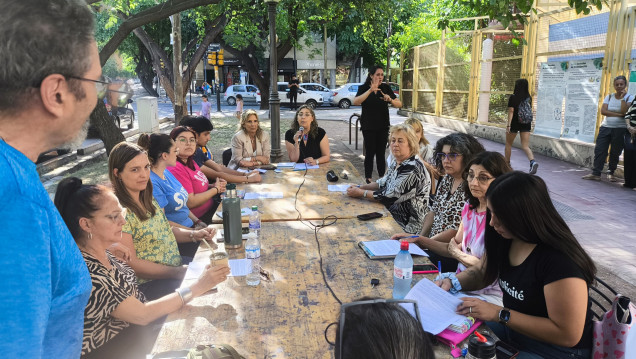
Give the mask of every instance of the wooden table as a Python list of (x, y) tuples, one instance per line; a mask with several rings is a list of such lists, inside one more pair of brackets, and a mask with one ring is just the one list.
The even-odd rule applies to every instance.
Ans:
[[(261, 183), (245, 184), (238, 184), (237, 189), (249, 192), (283, 192), (283, 199), (269, 199), (241, 200), (241, 207), (250, 207), (257, 204), (263, 222), (282, 221), (291, 221), (299, 219), (299, 211), (303, 219), (317, 220), (333, 214), (339, 218), (354, 218), (358, 215), (371, 212), (378, 212), (390, 217), (388, 210), (378, 202), (348, 197), (345, 192), (328, 192), (328, 184), (362, 184), (364, 180), (349, 161), (332, 161), (317, 168), (305, 171), (293, 171), (293, 169), (283, 169), (279, 174), (271, 170), (262, 175), (263, 179)], [(326, 180), (326, 173), (332, 169), (340, 178), (338, 182), (333, 183)], [(213, 218), (213, 223), (223, 223), (216, 214)], [(347, 173), (349, 180), (342, 179), (342, 173)], [(248, 216), (242, 217), (242, 222), (248, 222)], [(222, 204), (217, 211), (222, 211)], [(297, 190), (298, 191), (297, 199), (295, 202)], [(301, 184), (300, 191), (298, 189)]]
[[(386, 217), (365, 222), (354, 219), (340, 219), (334, 224), (319, 231), (320, 255), (313, 229), (298, 221), (268, 223), (263, 225), (261, 267), (272, 275), (270, 281), (262, 280), (258, 287), (248, 287), (244, 277), (232, 277), (218, 286), (218, 292), (194, 299), (188, 306), (168, 316), (154, 347), (152, 353), (194, 347), (199, 344), (227, 343), (234, 346), (245, 358), (332, 358), (333, 348), (325, 341), (323, 333), (328, 324), (337, 320), (340, 305), (325, 285), (320, 267), (321, 257), (326, 280), (337, 296), (344, 304), (366, 296), (391, 298), (393, 260), (370, 260), (357, 245), (357, 241), (388, 238), (401, 229), (391, 217)], [(206, 261), (210, 251), (201, 247), (195, 257), (195, 261)], [(243, 248), (229, 252), (231, 258), (240, 258), (244, 256)], [(427, 257), (414, 257), (417, 263), (428, 263)], [(380, 284), (372, 288), (370, 282), (372, 278), (380, 279)], [(185, 280), (184, 285), (192, 284), (193, 280)], [(415, 279), (421, 279), (423, 275), (416, 275)]]

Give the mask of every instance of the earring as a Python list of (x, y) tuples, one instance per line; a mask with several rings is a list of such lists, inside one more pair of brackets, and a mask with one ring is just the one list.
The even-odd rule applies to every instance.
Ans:
[(92, 241), (93, 237), (91, 232), (88, 232), (88, 238), (91, 242)]

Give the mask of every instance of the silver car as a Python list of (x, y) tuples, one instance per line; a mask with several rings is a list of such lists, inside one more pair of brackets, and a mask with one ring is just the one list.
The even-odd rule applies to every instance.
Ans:
[(325, 86), (318, 83), (300, 83), (299, 86), (306, 91), (312, 93), (319, 94), (323, 98), (324, 104), (329, 105), (333, 96), (333, 92)]
[(259, 104), (261, 101), (261, 97), (260, 92), (256, 86), (252, 85), (232, 85), (227, 88), (224, 94), (224, 100), (231, 106), (236, 105), (236, 95), (239, 94), (242, 96), (244, 103), (255, 103)]
[(331, 100), (331, 104), (334, 106), (338, 106), (341, 108), (345, 109), (349, 108), (352, 104), (358, 90), (358, 87), (363, 83), (348, 83), (333, 91), (334, 95)]

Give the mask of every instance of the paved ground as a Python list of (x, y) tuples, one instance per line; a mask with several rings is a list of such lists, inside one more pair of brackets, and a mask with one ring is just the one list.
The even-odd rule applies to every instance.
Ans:
[[(538, 174), (546, 181), (555, 205), (583, 246), (599, 266), (599, 277), (607, 281), (625, 295), (636, 298), (636, 287), (631, 283), (636, 283), (636, 235), (633, 216), (636, 208), (636, 191), (621, 188), (620, 183), (585, 181), (579, 178), (590, 170), (575, 165), (543, 156), (537, 154), (536, 158), (540, 165)], [(355, 112), (361, 112), (359, 107), (346, 110), (323, 107), (316, 111), (319, 125), (325, 129), (330, 139), (332, 157), (350, 160), (359, 171), (363, 172), (362, 137), (360, 132), (358, 150), (354, 149), (354, 144), (349, 145), (349, 117)], [(424, 123), (425, 135), (433, 143), (452, 131)], [(527, 170), (528, 163), (522, 151), (514, 148), (512, 154), (512, 166), (519, 170)], [(284, 109), (281, 112), (281, 127), (286, 129), (293, 118), (294, 112)], [(503, 145), (491, 141), (479, 139), (488, 150), (503, 152)], [(232, 117), (234, 108), (227, 106), (222, 106), (223, 113), (212, 113), (217, 117)], [(216, 158), (221, 158), (221, 153), (229, 144), (217, 144), (212, 149)], [(396, 110), (391, 110), (391, 123), (402, 123), (406, 117), (397, 115)], [(160, 105), (160, 115), (169, 115), (171, 108), (169, 104)], [(267, 111), (258, 111), (262, 122), (267, 122)], [(200, 99), (193, 96), (193, 109), (197, 110)], [(49, 181), (46, 186), (51, 188), (55, 184)], [(355, 139), (355, 129), (351, 136)], [(284, 152), (284, 144), (280, 144)], [(102, 158), (98, 163), (104, 162)]]

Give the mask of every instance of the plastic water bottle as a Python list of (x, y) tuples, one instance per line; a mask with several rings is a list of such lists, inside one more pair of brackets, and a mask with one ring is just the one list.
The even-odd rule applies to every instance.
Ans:
[(393, 299), (404, 299), (411, 287), (413, 266), (413, 261), (409, 249), (409, 242), (403, 241), (400, 244), (400, 251), (397, 255), (394, 262), (394, 276)]
[(261, 222), (260, 214), (258, 211), (258, 207), (256, 206), (252, 206), (252, 211), (249, 217), (249, 229), (250, 233), (256, 233), (257, 238), (260, 240)]
[[(246, 254), (246, 258), (250, 261), (251, 269), (251, 273), (247, 274), (246, 280), (247, 284), (251, 286), (256, 286), (260, 284), (260, 257), (261, 245), (258, 237), (255, 232), (250, 232), (247, 236), (247, 240), (245, 246)], [(251, 220), (250, 225), (251, 227)]]

